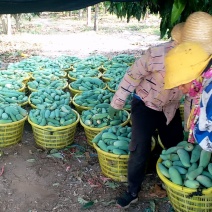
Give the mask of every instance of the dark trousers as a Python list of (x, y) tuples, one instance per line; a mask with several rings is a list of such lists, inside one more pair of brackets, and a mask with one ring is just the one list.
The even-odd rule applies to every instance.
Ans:
[(157, 129), (162, 142), (165, 148), (169, 148), (176, 145), (179, 142), (183, 140), (183, 131), (182, 122), (179, 109), (177, 110), (175, 115), (172, 121), (166, 126), (166, 118), (163, 112), (154, 110), (145, 106), (145, 104), (140, 100), (134, 97), (131, 104), (132, 133), (132, 136), (129, 148), (130, 154), (128, 164), (128, 191), (136, 194), (140, 191), (142, 182), (144, 180), (146, 165), (151, 152), (151, 138)]

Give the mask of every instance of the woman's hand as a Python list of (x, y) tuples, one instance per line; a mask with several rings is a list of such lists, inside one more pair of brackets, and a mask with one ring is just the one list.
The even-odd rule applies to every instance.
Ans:
[(110, 104), (108, 111), (108, 113), (111, 119), (113, 119), (114, 115), (118, 113), (120, 110), (118, 109), (113, 108)]

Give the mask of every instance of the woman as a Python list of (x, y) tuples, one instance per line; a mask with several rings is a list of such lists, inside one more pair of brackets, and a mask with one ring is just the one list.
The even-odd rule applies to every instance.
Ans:
[[(117, 199), (117, 203), (119, 207), (126, 208), (132, 203), (135, 203), (138, 199), (138, 195), (141, 189), (141, 184), (144, 180), (146, 163), (151, 151), (151, 138), (157, 128), (161, 140), (165, 148), (168, 148), (174, 146), (179, 142), (183, 140), (183, 135), (182, 122), (179, 111), (180, 101), (183, 95), (182, 91), (174, 87), (170, 90), (164, 90), (165, 64), (165, 57), (169, 51), (183, 41), (190, 40), (197, 42), (202, 42), (206, 48), (212, 49), (208, 43), (211, 39), (212, 31), (211, 15), (204, 12), (195, 12), (188, 17), (185, 23), (176, 26), (171, 34), (173, 39), (173, 41), (149, 48), (127, 71), (120, 83), (118, 88), (110, 104), (109, 113), (112, 119), (117, 111), (123, 108), (127, 97), (134, 92), (131, 107), (132, 131), (132, 138), (129, 146), (130, 154), (128, 164), (128, 187), (126, 192)], [(185, 107), (191, 106), (189, 101), (187, 101)], [(200, 36), (199, 30), (205, 36)]]
[(129, 146), (130, 154), (128, 164), (128, 190), (116, 200), (119, 207), (126, 208), (132, 203), (135, 203), (138, 199), (138, 194), (141, 188), (141, 184), (145, 176), (146, 163), (151, 152), (151, 138), (157, 129), (163, 144), (167, 148), (174, 146), (179, 142), (183, 140), (183, 133), (182, 122), (179, 109), (180, 101), (183, 95), (181, 91), (177, 88), (170, 90), (164, 90), (164, 77), (165, 73), (164, 64), (165, 55), (174, 47), (177, 45), (180, 40), (180, 31), (183, 25), (182, 23), (174, 28), (172, 35), (175, 40), (170, 41), (150, 48), (129, 68), (119, 85), (118, 89), (114, 95), (109, 108), (109, 115), (113, 118), (114, 114), (120, 109), (122, 109), (125, 103), (127, 96), (133, 93), (133, 99), (131, 105), (132, 135), (131, 141)]
[[(165, 84), (164, 88), (167, 89), (179, 88), (184, 94), (188, 94), (194, 98), (194, 106), (192, 110), (188, 121), (189, 135), (188, 141), (192, 143), (197, 142), (204, 150), (208, 151), (212, 151), (212, 59), (211, 52), (207, 51), (201, 44), (190, 42), (184, 42), (173, 49), (168, 53), (165, 59), (166, 76), (165, 77)], [(211, 47), (211, 44), (207, 45)]]

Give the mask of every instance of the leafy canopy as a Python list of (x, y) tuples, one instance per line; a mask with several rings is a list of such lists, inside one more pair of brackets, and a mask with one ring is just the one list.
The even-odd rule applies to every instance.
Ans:
[(138, 21), (145, 16), (146, 12), (148, 12), (151, 14), (160, 14), (161, 19), (160, 28), (160, 35), (162, 39), (167, 33), (170, 38), (170, 33), (174, 25), (181, 22), (184, 22), (188, 16), (192, 13), (196, 11), (202, 11), (207, 13), (212, 14), (212, 0), (141, 0), (143, 1), (127, 2), (105, 2), (108, 7), (108, 11), (112, 14), (116, 14), (118, 18), (127, 18), (128, 23), (132, 17), (137, 19)]

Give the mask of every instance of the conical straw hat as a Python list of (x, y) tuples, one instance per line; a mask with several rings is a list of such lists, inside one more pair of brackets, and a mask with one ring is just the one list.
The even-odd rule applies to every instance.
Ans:
[(168, 52), (165, 58), (165, 66), (166, 72), (164, 80), (165, 82), (164, 88), (166, 89), (170, 89), (178, 86), (184, 84), (188, 83), (195, 79), (199, 77), (205, 68), (208, 64), (212, 57), (204, 49), (199, 43), (195, 42), (182, 42), (182, 43), (178, 45), (174, 48)]
[(194, 12), (188, 17), (184, 25), (182, 33), (181, 41), (184, 42), (197, 42), (201, 44), (206, 51), (210, 54), (212, 54), (212, 16), (209, 14), (205, 12)]
[(183, 31), (184, 22), (177, 24), (173, 27), (173, 28), (171, 32), (171, 36), (172, 40), (176, 41), (177, 43), (181, 43), (182, 29)]

